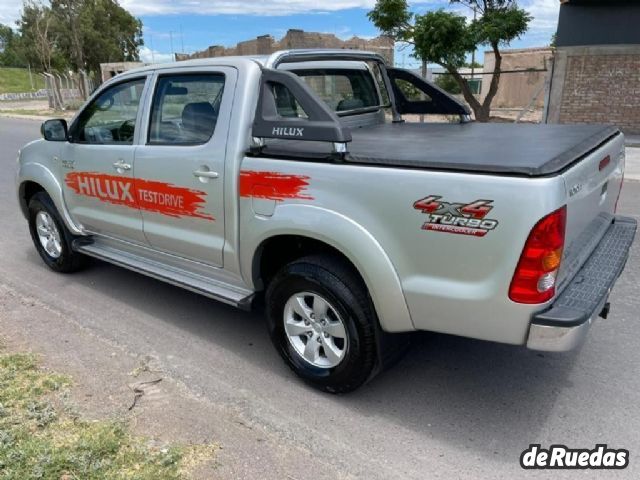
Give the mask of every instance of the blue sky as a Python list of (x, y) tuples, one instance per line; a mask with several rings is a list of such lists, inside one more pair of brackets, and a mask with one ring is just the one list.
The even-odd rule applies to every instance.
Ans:
[[(217, 44), (231, 47), (239, 41), (251, 39), (263, 34), (270, 34), (279, 40), (290, 27), (335, 34), (343, 40), (354, 35), (369, 38), (380, 34), (365, 16), (376, 0), (155, 0), (120, 0), (121, 5), (143, 20), (145, 46), (140, 52), (144, 61), (169, 61), (171, 51), (190, 53)], [(520, 40), (514, 42), (510, 47), (517, 48), (548, 45), (556, 26), (560, 0), (520, 0), (519, 4), (530, 11), (534, 18), (529, 32)], [(469, 9), (461, 6), (450, 7), (448, 0), (410, 1), (412, 11), (421, 13), (427, 10), (441, 8), (454, 8), (468, 16), (472, 15)], [(11, 23), (19, 16), (22, 0), (0, 0), (0, 23)], [(409, 49), (398, 49), (396, 63), (410, 67), (418, 64), (412, 57)]]

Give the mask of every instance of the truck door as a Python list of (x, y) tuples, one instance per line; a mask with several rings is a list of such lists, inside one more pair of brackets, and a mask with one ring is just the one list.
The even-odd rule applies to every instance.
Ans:
[(85, 107), (70, 128), (70, 140), (63, 145), (60, 154), (60, 169), (65, 181), (63, 185), (65, 201), (72, 217), (91, 233), (107, 235), (129, 241), (146, 243), (142, 228), (142, 220), (133, 186), (133, 165), (137, 139), (140, 133), (141, 115), (140, 103), (143, 97), (147, 76), (123, 81), (107, 88)]
[(167, 70), (157, 75), (153, 92), (146, 142), (137, 150), (135, 161), (136, 190), (139, 198), (145, 236), (153, 247), (164, 252), (215, 266), (222, 266), (224, 241), (224, 182), (226, 146), (236, 78), (236, 69), (221, 67), (192, 70)]

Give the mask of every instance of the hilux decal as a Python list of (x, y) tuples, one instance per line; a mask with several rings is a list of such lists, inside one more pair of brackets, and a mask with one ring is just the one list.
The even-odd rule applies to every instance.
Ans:
[(305, 193), (306, 188), (309, 184), (309, 176), (285, 174), (277, 172), (242, 170), (240, 174), (239, 189), (241, 197), (248, 197), (268, 199), (278, 201), (282, 201), (286, 199), (300, 199), (313, 200), (313, 197)]
[(427, 219), (421, 229), (426, 230), (472, 236), (483, 237), (490, 231), (495, 229), (499, 224), (498, 220), (485, 219), (489, 212), (493, 209), (492, 200), (477, 200), (468, 204), (460, 203), (452, 203), (440, 201), (441, 196), (430, 195), (412, 204), (414, 208), (421, 211), (427, 215)]
[(158, 213), (174, 217), (194, 217), (214, 221), (215, 217), (202, 211), (202, 208), (206, 201), (206, 192), (176, 186), (172, 184), (163, 182), (90, 172), (71, 172), (66, 175), (65, 184), (77, 194), (95, 198), (104, 202)]

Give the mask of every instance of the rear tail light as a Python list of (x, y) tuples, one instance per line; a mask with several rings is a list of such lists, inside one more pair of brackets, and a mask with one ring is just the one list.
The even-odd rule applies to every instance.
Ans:
[(566, 220), (566, 205), (541, 219), (532, 229), (526, 242), (511, 283), (509, 291), (509, 298), (514, 302), (526, 304), (534, 304), (543, 303), (551, 299), (555, 295), (557, 274), (560, 267), (565, 240)]

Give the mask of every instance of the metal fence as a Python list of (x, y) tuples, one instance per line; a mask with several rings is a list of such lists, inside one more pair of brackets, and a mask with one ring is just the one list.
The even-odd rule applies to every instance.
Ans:
[(55, 110), (65, 110), (71, 108), (75, 108), (86, 99), (94, 89), (96, 85), (95, 81), (90, 75), (83, 71), (75, 73), (74, 72), (62, 73), (41, 73), (45, 81), (45, 89), (49, 107)]

